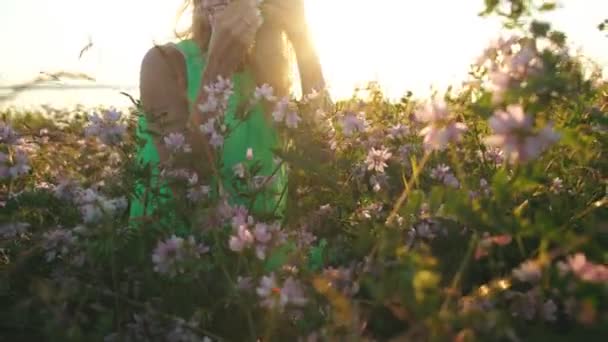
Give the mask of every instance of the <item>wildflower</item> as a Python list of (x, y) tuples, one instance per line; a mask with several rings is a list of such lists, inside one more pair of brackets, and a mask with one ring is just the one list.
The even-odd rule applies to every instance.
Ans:
[(523, 282), (535, 283), (539, 281), (542, 275), (542, 271), (540, 266), (537, 262), (532, 260), (528, 260), (523, 263), (517, 268), (513, 270), (513, 276), (520, 281)]
[(254, 99), (257, 101), (264, 99), (269, 102), (274, 102), (277, 98), (273, 95), (274, 91), (273, 87), (268, 84), (263, 84), (262, 86), (256, 87), (255, 91), (254, 92)]
[(274, 273), (272, 273), (268, 276), (263, 276), (260, 280), (259, 286), (256, 288), (256, 292), (262, 300), (260, 304), (263, 307), (269, 308), (273, 308), (277, 305), (276, 294), (281, 291), (278, 287)]
[(504, 161), (504, 155), (503, 151), (497, 148), (487, 146), (484, 152), (480, 151), (478, 151), (478, 155), (479, 157), (487, 162), (491, 162), (495, 165), (499, 165), (503, 163)]
[(418, 134), (424, 137), (423, 142), (426, 151), (441, 150), (445, 149), (450, 142), (456, 142), (460, 141), (463, 133), (467, 130), (467, 126), (463, 123), (457, 122), (450, 115), (444, 102), (435, 102), (431, 103), (427, 103), (424, 109), (416, 113), (417, 120), (427, 124)]
[(362, 114), (358, 115), (352, 113), (348, 113), (342, 117), (341, 122), (343, 133), (346, 136), (352, 136), (356, 132), (363, 132), (367, 129), (368, 124)]
[(222, 135), (215, 132), (211, 135), (210, 142), (210, 144), (216, 148), (220, 148), (223, 146), (224, 142), (224, 138)]
[(211, 190), (209, 186), (201, 185), (203, 186), (195, 187), (190, 187), (187, 191), (187, 199), (193, 203), (199, 202), (199, 201), (205, 197), (209, 196), (210, 190)]
[(388, 132), (388, 137), (391, 139), (397, 139), (406, 137), (410, 132), (408, 127), (402, 124), (397, 124), (388, 129), (389, 133)]
[(289, 108), (289, 104), (290, 102), (288, 97), (283, 97), (276, 103), (275, 108), (272, 114), (273, 118), (275, 122), (283, 122)]
[(48, 263), (56, 259), (64, 259), (69, 255), (73, 248), (76, 243), (76, 238), (71, 231), (62, 228), (58, 228), (51, 231), (45, 232), (43, 235), (43, 248), (45, 251), (45, 258)]
[(96, 113), (89, 114), (88, 118), (90, 123), (85, 129), (84, 132), (86, 137), (96, 137), (103, 143), (107, 145), (115, 145), (121, 142), (126, 134), (126, 125), (119, 122), (122, 115), (120, 112), (113, 110), (104, 111), (103, 118)]
[(272, 238), (272, 236), (270, 230), (269, 232), (268, 225), (264, 223), (257, 223), (255, 226), (254, 231), (255, 240), (261, 243), (264, 244), (269, 243)]
[(299, 123), (301, 120), (301, 119), (295, 111), (290, 111), (286, 114), (285, 123), (288, 128), (297, 128)]
[(253, 160), (253, 152), (252, 148), (248, 148), (246, 151), (246, 159), (250, 161)]
[(175, 133), (171, 133), (163, 139), (166, 147), (168, 148), (170, 152), (175, 153), (182, 151), (186, 153), (191, 152), (191, 147), (185, 143), (185, 138), (183, 134), (174, 132)]
[(586, 282), (595, 283), (608, 283), (608, 266), (599, 264), (595, 264), (588, 261), (585, 255), (586, 254), (578, 253), (573, 256), (568, 257), (567, 262), (570, 269), (577, 277)]
[(14, 145), (18, 144), (19, 140), (19, 136), (17, 132), (9, 125), (3, 122), (0, 122), (0, 143), (10, 145)]
[(390, 159), (392, 155), (387, 148), (386, 149), (384, 146), (379, 149), (371, 148), (368, 153), (367, 157), (365, 161), (368, 170), (373, 170), (380, 173), (384, 173), (384, 168), (387, 167), (386, 162)]
[(532, 131), (532, 119), (525, 114), (521, 105), (509, 105), (506, 111), (499, 110), (489, 119), (489, 124), (492, 129), (494, 134), (485, 138), (485, 143), (490, 146), (498, 148), (502, 150), (506, 158), (514, 162), (525, 162), (537, 157), (549, 146), (558, 140), (559, 136), (555, 133), (550, 125), (545, 127), (537, 135)]
[(556, 320), (557, 306), (553, 300), (549, 299), (543, 304), (541, 309), (540, 311), (542, 318), (546, 321), (551, 322), (555, 322)]
[(237, 280), (236, 288), (240, 290), (248, 290), (252, 289), (253, 285), (253, 281), (252, 277), (243, 277), (239, 276), (238, 275)]
[(233, 251), (238, 252), (242, 252), (246, 248), (250, 246), (254, 243), (254, 238), (252, 234), (246, 225), (240, 225), (237, 229), (236, 235), (231, 236), (229, 242), (229, 248)]
[(370, 185), (371, 185), (374, 192), (378, 192), (384, 188), (388, 187), (388, 176), (385, 174), (373, 174), (370, 178)]
[(289, 276), (285, 281), (281, 290), (281, 306), (284, 306), (288, 304), (292, 304), (296, 306), (304, 306), (308, 301), (304, 294), (304, 292), (299, 282), (293, 278)]
[(0, 152), (0, 179), (5, 178), (10, 178), (14, 179), (20, 176), (27, 174), (31, 168), (28, 163), (29, 162), (28, 157), (25, 151), (20, 148), (16, 148), (13, 156), (12, 165), (9, 164), (9, 157), (7, 154)]
[(278, 287), (278, 285), (274, 273), (272, 273), (268, 276), (263, 276), (260, 281), (260, 285), (257, 287), (256, 292), (261, 299), (260, 305), (266, 308), (273, 309), (277, 309), (282, 312), (287, 305), (299, 306), (300, 307), (305, 305), (308, 301), (300, 284), (294, 278), (290, 277), (285, 280), (282, 287)]
[(444, 164), (440, 164), (435, 168), (431, 170), (431, 178), (441, 181), (446, 185), (456, 188), (460, 188), (460, 184), (456, 177), (450, 171), (450, 167)]
[(16, 223), (8, 223), (0, 225), (0, 237), (6, 239), (12, 239), (20, 236), (25, 233), (30, 226), (29, 223), (18, 222)]
[(178, 272), (182, 272), (178, 265), (179, 262), (184, 259), (183, 244), (184, 246), (184, 239), (173, 235), (171, 238), (165, 241), (160, 241), (152, 254), (152, 260), (154, 264), (154, 271), (164, 275), (175, 276)]

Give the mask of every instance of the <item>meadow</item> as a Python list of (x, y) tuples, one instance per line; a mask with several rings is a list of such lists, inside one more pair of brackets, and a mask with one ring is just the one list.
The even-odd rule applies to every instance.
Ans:
[[(0, 306), (0, 340), (13, 341), (542, 341), (602, 340), (608, 333), (608, 83), (580, 57), (567, 53), (566, 36), (514, 7), (503, 14), (498, 2), (486, 1), (488, 13), (504, 16), (513, 33), (494, 42), (471, 68), (470, 78), (463, 85), (421, 101), (408, 92), (399, 102), (388, 101), (373, 82), (350, 99), (331, 104), (321, 93), (306, 94), (301, 100), (275, 98), (269, 89), (260, 85), (250, 101), (273, 107), (271, 118), (281, 136), (281, 146), (275, 152), (277, 168), (286, 167), (290, 178), (281, 196), (287, 204), (283, 215), (256, 216), (251, 205), (236, 205), (217, 195), (211, 179), (198, 179), (191, 170), (179, 168), (179, 159), (194, 159), (221, 168), (220, 161), (194, 156), (179, 132), (157, 132), (173, 154), (160, 173), (138, 162), (137, 151), (144, 141), (136, 134), (139, 115), (137, 99), (130, 111), (117, 111), (111, 108), (78, 108), (68, 111), (24, 112), (10, 109), (0, 113)], [(250, 151), (234, 169), (243, 196), (254, 202), (262, 189), (273, 184), (273, 176), (262, 176), (254, 160), (257, 151)], [(130, 220), (129, 209), (137, 186), (164, 198), (150, 215)], [(201, 127), (219, 151), (229, 131), (220, 118)], [(233, 84), (223, 80), (209, 89), (220, 105)], [(162, 183), (171, 184), (179, 195), (171, 197), (159, 190)]]

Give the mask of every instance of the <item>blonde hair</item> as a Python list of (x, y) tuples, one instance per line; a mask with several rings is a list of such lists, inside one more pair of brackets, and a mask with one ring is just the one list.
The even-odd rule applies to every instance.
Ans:
[[(282, 29), (265, 22), (258, 31), (254, 47), (247, 61), (247, 65), (252, 71), (256, 84), (270, 84), (274, 89), (277, 96), (285, 96), (289, 95), (292, 83), (291, 68), (294, 58), (293, 50)], [(205, 15), (200, 15), (200, 11), (196, 7), (201, 1), (185, 0), (182, 4), (177, 19), (178, 23), (182, 16), (190, 10), (192, 11), (192, 23), (186, 30), (176, 31), (176, 37), (180, 39), (187, 39), (196, 38), (197, 41), (204, 42), (203, 50), (206, 50), (211, 34), (211, 28)]]

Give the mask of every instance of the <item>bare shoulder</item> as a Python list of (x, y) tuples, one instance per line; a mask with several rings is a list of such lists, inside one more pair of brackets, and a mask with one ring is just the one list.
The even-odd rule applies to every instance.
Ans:
[(188, 110), (186, 73), (184, 57), (174, 44), (166, 44), (152, 47), (145, 55), (141, 63), (140, 78), (140, 99), (145, 113), (148, 118), (157, 122), (159, 117), (164, 117), (173, 123), (168, 128), (175, 130), (179, 129), (187, 116)]
[(183, 56), (177, 49), (174, 44), (166, 44), (152, 47), (145, 55), (141, 63), (140, 78), (142, 85), (144, 85), (150, 81), (163, 81), (167, 82), (176, 81), (183, 81), (183, 77), (185, 73), (185, 62)]

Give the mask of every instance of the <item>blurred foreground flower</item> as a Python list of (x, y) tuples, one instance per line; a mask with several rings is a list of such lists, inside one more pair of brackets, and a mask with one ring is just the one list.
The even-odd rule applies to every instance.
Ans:
[(506, 111), (499, 110), (489, 119), (489, 124), (494, 134), (485, 138), (485, 142), (488, 146), (498, 148), (504, 153), (505, 157), (512, 162), (526, 162), (535, 159), (545, 150), (550, 146), (559, 140), (559, 134), (554, 131), (551, 125), (548, 125), (539, 132), (533, 131), (533, 125), (532, 118), (525, 113), (521, 105), (509, 105)]
[(419, 135), (424, 137), (423, 142), (424, 146), (427, 151), (442, 150), (446, 148), (449, 143), (460, 141), (463, 133), (467, 131), (467, 127), (464, 123), (456, 122), (454, 117), (448, 112), (447, 105), (442, 101), (430, 102), (426, 104), (424, 108), (416, 113), (416, 119), (421, 122), (428, 124), (420, 131)]

